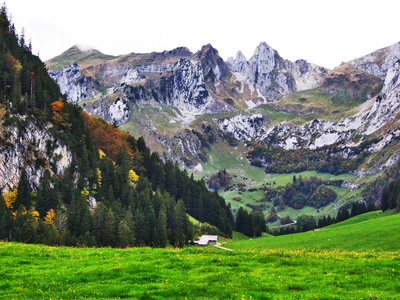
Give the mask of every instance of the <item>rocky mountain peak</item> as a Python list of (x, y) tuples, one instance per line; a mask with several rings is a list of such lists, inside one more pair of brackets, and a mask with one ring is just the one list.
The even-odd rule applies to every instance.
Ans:
[(227, 66), (224, 61), (220, 56), (217, 49), (213, 48), (211, 44), (208, 44), (203, 46), (201, 50), (197, 52), (196, 56), (201, 60), (204, 71), (204, 76), (205, 80), (213, 83), (216, 79), (220, 80), (227, 75), (229, 71)]
[(227, 63), (230, 69), (235, 72), (239, 72), (245, 74), (248, 69), (248, 63), (246, 58), (243, 53), (239, 50), (236, 55), (235, 60), (233, 57), (229, 57), (227, 61)]
[(210, 57), (217, 55), (219, 55), (218, 52), (218, 50), (214, 48), (211, 44), (206, 44), (208, 45), (203, 45), (200, 51), (197, 52), (197, 56), (199, 57), (203, 56), (207, 56), (208, 55)]
[(239, 50), (236, 55), (235, 60), (235, 61), (240, 62), (246, 62), (247, 60), (244, 54)]
[(279, 56), (279, 55), (274, 49), (264, 42), (262, 42), (257, 47), (254, 52), (253, 56), (250, 58), (249, 63), (251, 67), (250, 73), (253, 75), (256, 81), (259, 73), (263, 74), (269, 73), (275, 68), (276, 60)]

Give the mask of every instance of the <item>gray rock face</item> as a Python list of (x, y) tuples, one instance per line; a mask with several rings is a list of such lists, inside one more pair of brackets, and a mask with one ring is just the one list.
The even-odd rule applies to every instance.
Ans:
[(360, 58), (355, 59), (349, 62), (351, 66), (355, 68), (363, 71), (375, 76), (385, 79), (387, 72), (400, 58), (400, 42), (390, 46), (376, 51)]
[(169, 105), (177, 107), (183, 112), (199, 113), (204, 111), (205, 107), (211, 104), (212, 100), (205, 85), (202, 66), (200, 62), (187, 59), (181, 59), (176, 64), (170, 73), (160, 78), (158, 92), (161, 101)]
[(226, 75), (227, 75), (229, 71), (227, 66), (223, 60), (219, 55), (218, 51), (209, 44), (204, 46), (203, 46), (201, 50), (197, 53), (197, 58), (201, 61), (203, 69), (204, 77), (205, 81), (215, 84), (219, 80), (223, 80)]
[(261, 114), (253, 114), (251, 115), (237, 115), (231, 118), (217, 119), (213, 119), (220, 129), (230, 134), (238, 140), (247, 142), (258, 139), (263, 135), (268, 124), (268, 122), (265, 117)]
[(249, 63), (248, 63), (246, 58), (243, 53), (239, 50), (236, 55), (235, 59), (231, 58), (233, 57), (228, 58), (227, 63), (231, 70), (235, 72), (239, 72), (245, 74), (249, 68)]
[(168, 71), (169, 71), (173, 68), (175, 64), (173, 63), (167, 63), (169, 64), (151, 65), (146, 65), (138, 66), (137, 69), (141, 72), (146, 73), (162, 73)]
[(230, 68), (235, 72), (243, 73), (255, 86), (261, 95), (269, 101), (276, 101), (293, 92), (314, 88), (318, 86), (323, 80), (328, 72), (328, 69), (311, 64), (304, 60), (299, 60), (293, 63), (280, 57), (277, 51), (265, 43), (261, 43), (256, 49), (252, 57), (247, 61), (242, 53), (238, 52), (235, 59), (231, 58), (227, 62)]
[(111, 122), (109, 123), (115, 124), (118, 126), (120, 126), (124, 124), (128, 121), (129, 117), (129, 108), (126, 100), (122, 100), (118, 98), (108, 107), (107, 112), (107, 118), (105, 118)]
[[(40, 179), (46, 169), (50, 169), (54, 173), (59, 175), (64, 173), (65, 169), (69, 166), (72, 160), (72, 154), (66, 145), (64, 145), (49, 132), (50, 125), (41, 128), (29, 123), (21, 131), (16, 127), (7, 127), (7, 141), (11, 141), (8, 146), (0, 148), (0, 189), (4, 192), (8, 191), (18, 185), (21, 173), (21, 167), (25, 168), (29, 182), (34, 189), (38, 187)], [(43, 163), (38, 163), (40, 161)]]
[(165, 147), (165, 152), (168, 157), (173, 157), (177, 161), (178, 161), (184, 166), (189, 167), (193, 167), (193, 163), (186, 158), (190, 158), (194, 161), (201, 161), (199, 155), (201, 148), (201, 141), (192, 132), (188, 131), (183, 131), (178, 133), (171, 137), (168, 137), (161, 135), (158, 136), (158, 142)]
[(137, 83), (141, 82), (145, 80), (145, 76), (142, 75), (140, 71), (136, 68), (129, 68), (120, 81), (120, 85), (124, 85), (133, 83)]
[(364, 113), (363, 117), (369, 121), (365, 133), (368, 134), (375, 132), (397, 116), (400, 111), (400, 62), (396, 61), (387, 71), (387, 73), (382, 90), (381, 95), (377, 97), (368, 113)]
[(49, 74), (57, 83), (60, 87), (61, 92), (66, 95), (70, 102), (74, 103), (78, 103), (85, 100), (98, 96), (98, 92), (96, 91), (96, 87), (98, 87), (99, 83), (91, 77), (87, 77), (82, 74), (78, 63), (73, 63), (68, 65), (61, 69), (49, 72)]

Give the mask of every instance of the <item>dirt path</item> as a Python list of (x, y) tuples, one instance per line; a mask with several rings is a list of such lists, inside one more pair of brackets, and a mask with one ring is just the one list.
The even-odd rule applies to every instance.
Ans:
[(270, 229), (274, 229), (278, 228), (285, 227), (293, 225), (296, 225), (297, 224), (297, 220), (293, 220), (293, 223), (282, 225), (271, 227), (270, 228)]
[(221, 246), (223, 245), (219, 243), (214, 246), (215, 247), (223, 250), (230, 251), (234, 251), (234, 250), (227, 248)]

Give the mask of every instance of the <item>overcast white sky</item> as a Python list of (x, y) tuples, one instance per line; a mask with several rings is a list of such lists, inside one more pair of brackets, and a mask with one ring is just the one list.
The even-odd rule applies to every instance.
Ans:
[(32, 39), (34, 54), (40, 53), (41, 60), (47, 60), (61, 53), (75, 44), (82, 44), (91, 46), (106, 54), (120, 55), (132, 52), (141, 53), (156, 51), (170, 50), (179, 46), (187, 46), (193, 53), (209, 42), (216, 48), (224, 59), (235, 55), (240, 49), (249, 60), (260, 41), (264, 41), (278, 51), (282, 57), (293, 61), (302, 58), (325, 67), (332, 68), (343, 62), (369, 53), (400, 41), (400, 28), (399, 24), (400, 0), (336, 0), (332, 1), (314, 0), (195, 0), (115, 0), (111, 1), (95, 0), (6, 0), (7, 8), (19, 33), (24, 26), (26, 37)]

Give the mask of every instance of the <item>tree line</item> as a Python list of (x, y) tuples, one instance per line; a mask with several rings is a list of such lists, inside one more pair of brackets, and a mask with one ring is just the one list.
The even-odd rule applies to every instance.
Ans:
[(352, 217), (376, 210), (376, 206), (372, 203), (367, 203), (363, 201), (351, 203), (350, 213), (348, 205), (342, 206), (338, 211), (336, 217), (332, 217), (329, 215), (321, 217), (317, 220), (312, 216), (308, 215), (302, 215), (297, 218), (297, 222), (295, 226), (282, 227), (278, 230), (271, 231), (271, 234), (276, 235), (282, 235), (303, 232), (316, 229), (323, 228), (330, 225), (340, 222), (344, 221)]
[(273, 205), (282, 209), (287, 205), (296, 209), (300, 209), (304, 206), (309, 206), (319, 208), (324, 206), (336, 200), (337, 196), (336, 192), (326, 186), (329, 185), (339, 186), (344, 181), (340, 180), (331, 180), (325, 181), (312, 175), (310, 178), (300, 176), (298, 178), (294, 175), (292, 182), (280, 187), (274, 188), (265, 188), (265, 192), (264, 199), (273, 203)]
[(352, 150), (355, 158), (346, 158), (340, 154), (342, 149), (337, 146), (325, 146), (315, 150), (305, 149), (286, 150), (278, 146), (274, 146), (273, 142), (267, 145), (260, 141), (256, 141), (252, 143), (246, 155), (252, 165), (259, 167), (265, 166), (265, 173), (296, 173), (309, 170), (314, 170), (320, 172), (334, 174), (336, 175), (350, 172), (356, 169), (361, 162), (365, 159), (367, 153), (363, 150), (368, 146), (364, 143)]

